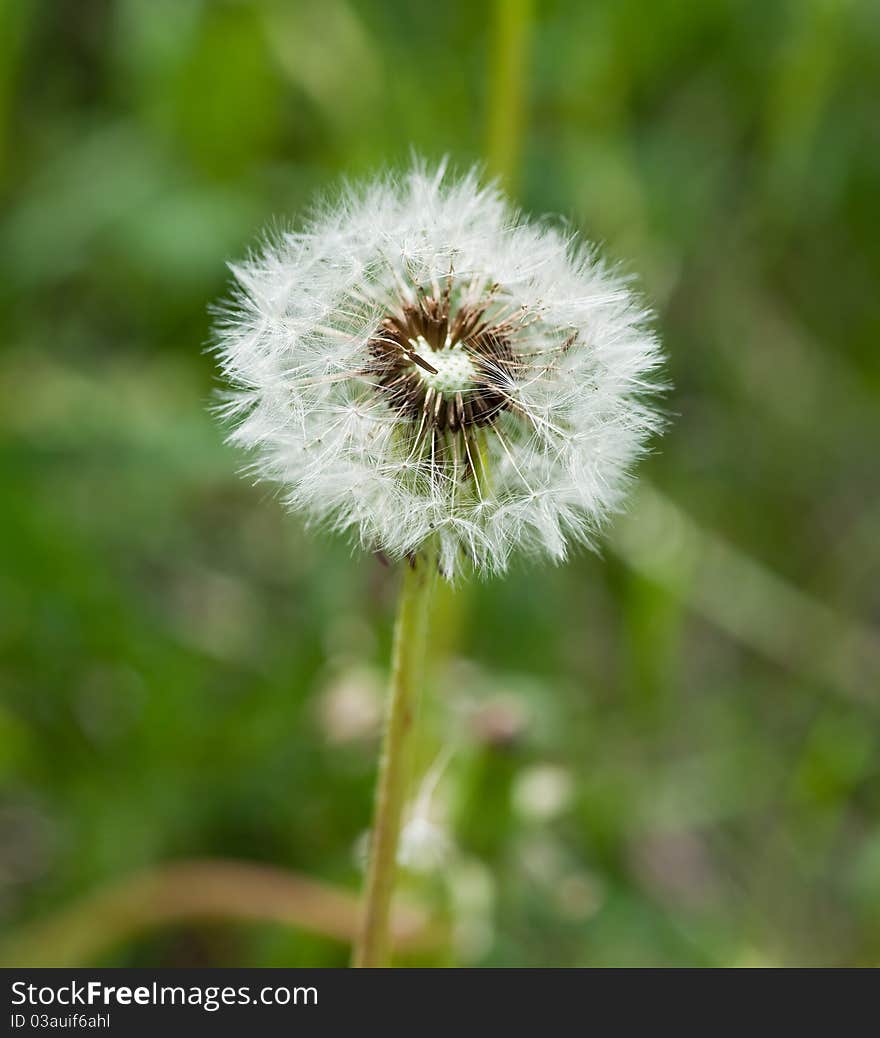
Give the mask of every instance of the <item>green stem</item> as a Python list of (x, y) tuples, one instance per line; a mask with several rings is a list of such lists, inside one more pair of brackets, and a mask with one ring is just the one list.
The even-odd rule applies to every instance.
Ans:
[(522, 149), (528, 54), (533, 20), (533, 0), (495, 0), (493, 41), (488, 99), (487, 165), (490, 173), (498, 178), (509, 193), (515, 193), (516, 175)]
[(377, 786), (367, 874), (365, 904), (360, 934), (354, 950), (353, 963), (354, 967), (379, 967), (388, 965), (390, 952), (389, 927), (391, 900), (397, 872), (397, 853), (402, 817), (410, 776), (414, 728), (422, 666), (425, 654), (428, 614), (431, 599), (437, 576), (437, 562), (432, 552), (415, 556), (404, 571), (395, 626), (392, 670), (383, 744)]

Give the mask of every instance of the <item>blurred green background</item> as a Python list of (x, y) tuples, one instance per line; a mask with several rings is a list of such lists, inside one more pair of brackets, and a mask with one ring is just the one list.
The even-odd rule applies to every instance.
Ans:
[[(270, 489), (250, 486), (207, 409), (216, 388), (206, 306), (226, 290), (225, 261), (241, 256), (264, 225), (290, 221), (316, 191), (418, 152), (464, 164), (487, 160), (529, 212), (558, 212), (639, 275), (669, 353), (671, 429), (645, 464), (630, 512), (615, 525), (601, 558), (581, 554), (559, 570), (520, 564), (510, 577), (443, 596), (435, 616), (421, 764), (445, 766), (430, 804), (432, 854), (404, 877), (404, 894), (450, 924), (449, 943), (414, 954), (418, 963), (514, 966), (877, 964), (880, 956), (880, 695), (878, 638), (880, 338), (880, 6), (873, 0), (560, 0), (427, 4), (390, 0), (48, 0), (0, 6), (0, 142), (4, 199), (0, 235), (0, 289), (5, 317), (0, 367), (0, 783), (0, 904), (11, 958), (56, 962), (57, 932), (27, 931), (139, 870), (191, 857), (268, 863), (353, 892), (359, 885), (356, 845), (368, 823), (396, 574), (283, 514)], [(348, 947), (319, 926), (186, 920), (116, 939), (84, 965), (345, 965)]]

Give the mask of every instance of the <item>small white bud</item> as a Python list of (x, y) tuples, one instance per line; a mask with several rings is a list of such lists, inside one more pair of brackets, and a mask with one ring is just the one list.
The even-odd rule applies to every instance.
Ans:
[(517, 778), (512, 791), (513, 803), (519, 814), (533, 821), (544, 821), (552, 819), (564, 811), (570, 802), (573, 790), (571, 774), (564, 768), (549, 764), (532, 766), (523, 771)]
[(423, 816), (415, 816), (404, 826), (401, 836), (398, 853), (398, 864), (417, 872), (427, 873), (437, 870), (448, 860), (452, 849), (452, 843), (445, 829)]

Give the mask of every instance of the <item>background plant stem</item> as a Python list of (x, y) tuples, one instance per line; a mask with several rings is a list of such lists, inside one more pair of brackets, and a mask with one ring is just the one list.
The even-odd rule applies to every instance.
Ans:
[(390, 948), (389, 927), (391, 901), (397, 870), (397, 854), (402, 814), (410, 778), (413, 735), (419, 688), (425, 655), (428, 612), (437, 577), (437, 565), (432, 553), (423, 553), (404, 569), (394, 635), (392, 671), (370, 846), (364, 912), (361, 931), (354, 950), (353, 965), (357, 967), (379, 967), (388, 965)]
[[(486, 119), (486, 164), (489, 174), (496, 177), (508, 193), (514, 194), (521, 164), (524, 133), (527, 127), (526, 106), (529, 56), (534, 27), (534, 0), (495, 0), (490, 28), (491, 52), (486, 87), (488, 100)], [(440, 664), (459, 652), (473, 597), (466, 582), (457, 586), (442, 580), (436, 590), (433, 611), (432, 639), (427, 658)]]
[(488, 99), (487, 162), (489, 172), (498, 178), (509, 193), (514, 193), (522, 148), (528, 55), (533, 17), (533, 0), (496, 0), (494, 7), (493, 44)]

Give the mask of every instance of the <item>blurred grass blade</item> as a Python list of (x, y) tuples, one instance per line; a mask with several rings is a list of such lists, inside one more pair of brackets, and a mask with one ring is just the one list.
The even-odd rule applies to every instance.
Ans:
[(700, 526), (664, 495), (643, 482), (627, 515), (618, 525), (614, 544), (623, 559), (637, 571), (685, 598), (693, 608), (738, 641), (783, 666), (830, 685), (854, 698), (880, 704), (877, 693), (880, 670), (880, 635), (818, 601), (778, 577), (760, 563)]
[[(70, 967), (92, 965), (117, 945), (164, 926), (193, 921), (231, 921), (287, 925), (349, 943), (354, 937), (359, 919), (359, 899), (350, 892), (277, 868), (237, 861), (195, 860), (161, 866), (136, 874), (96, 892), (67, 909), (6, 938), (0, 946), (0, 962), (5, 967)], [(392, 917), (392, 934), (398, 948), (410, 949), (432, 943), (426, 913), (409, 906), (398, 906)]]

